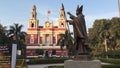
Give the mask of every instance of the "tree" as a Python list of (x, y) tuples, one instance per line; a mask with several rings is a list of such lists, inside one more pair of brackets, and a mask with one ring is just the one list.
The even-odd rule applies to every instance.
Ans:
[[(104, 22), (108, 20), (104, 19), (101, 19), (103, 20), (95, 20), (93, 26), (93, 28), (89, 28), (88, 33), (88, 37), (89, 41), (91, 44), (90, 43), (91, 47), (92, 49), (93, 47), (92, 54), (96, 55), (95, 56), (99, 54), (98, 52), (102, 51), (103, 50), (98, 48), (103, 48), (103, 45), (100, 44), (103, 44), (104, 41), (102, 40), (104, 40), (102, 35), (103, 35), (104, 26), (106, 23)], [(101, 37), (100, 38), (100, 36), (101, 36)]]
[(25, 42), (26, 40), (25, 41), (27, 33), (23, 31), (22, 30), (23, 25), (15, 24), (12, 26), (11, 25), (8, 33), (8, 34), (10, 38), (13, 38), (15, 44), (16, 42), (17, 46), (17, 49), (20, 50), (21, 50), (22, 56), (25, 54), (26, 46)]
[(6, 28), (8, 27), (4, 26), (3, 27), (0, 23), (0, 44), (4, 45), (9, 43), (9, 38), (7, 36), (7, 32)]
[(41, 49), (36, 49), (36, 53), (40, 54), (38, 55), (43, 55), (44, 51)]
[(11, 39), (8, 35), (8, 32), (7, 27), (2, 25), (1, 23), (0, 26), (0, 46), (7, 46), (9, 52), (8, 51), (7, 56), (8, 54), (9, 53), (10, 55), (11, 53), (12, 45), (11, 47), (12, 43), (12, 37)]
[(113, 45), (110, 45), (114, 48), (112, 49), (119, 49), (120, 46), (118, 41), (120, 40), (120, 18), (115, 17), (111, 19), (111, 25), (109, 31), (111, 35), (111, 42), (112, 40), (111, 44)]
[[(101, 50), (102, 53), (103, 49), (102, 48), (104, 47), (103, 43), (106, 44), (104, 45), (108, 47), (104, 48), (105, 49), (111, 50), (120, 49), (120, 42), (119, 44), (120, 38), (120, 18), (115, 17), (111, 19), (105, 19), (95, 20), (92, 28), (89, 28), (88, 33), (88, 37), (89, 41), (91, 44), (92, 48), (95, 48), (96, 46), (96, 51), (97, 51), (101, 52), (98, 50)], [(99, 49), (100, 47), (101, 49)]]
[(74, 54), (75, 53), (74, 49), (75, 51), (73, 44), (73, 38), (69, 32), (68, 31), (67, 29), (65, 33), (66, 34), (61, 34), (61, 38), (59, 39), (58, 44), (60, 45), (62, 52), (65, 45), (66, 46), (68, 54), (69, 56), (69, 52), (70, 53)]

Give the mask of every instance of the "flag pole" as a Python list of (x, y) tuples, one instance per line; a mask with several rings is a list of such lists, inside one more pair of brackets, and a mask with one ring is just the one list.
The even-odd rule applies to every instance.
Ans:
[(47, 21), (49, 21), (49, 15), (51, 12), (49, 9), (47, 12)]

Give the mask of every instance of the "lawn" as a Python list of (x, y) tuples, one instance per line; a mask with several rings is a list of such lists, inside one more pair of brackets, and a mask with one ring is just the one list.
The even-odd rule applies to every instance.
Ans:
[[(98, 59), (101, 60), (103, 62), (107, 63), (111, 63), (111, 65), (103, 65), (100, 67), (105, 68), (120, 68), (120, 59), (116, 59), (110, 58), (109, 59), (103, 58)], [(47, 68), (64, 68), (64, 66), (50, 66)]]
[[(120, 68), (120, 65), (102, 65), (102, 68)], [(47, 68), (64, 68), (64, 66), (50, 66)]]

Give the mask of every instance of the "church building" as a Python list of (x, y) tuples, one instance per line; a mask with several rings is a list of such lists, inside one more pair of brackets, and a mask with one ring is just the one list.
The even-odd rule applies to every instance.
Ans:
[[(67, 31), (66, 23), (66, 19), (65, 12), (63, 4), (62, 4), (60, 8), (59, 17), (57, 21), (58, 22), (52, 22), (48, 20), (47, 19), (44, 23), (44, 25), (39, 24), (43, 22), (39, 22), (39, 20), (37, 18), (37, 13), (36, 9), (37, 9), (35, 5), (33, 5), (32, 10), (30, 16), (30, 18), (28, 24), (27, 35), (28, 33), (27, 38), (27, 46), (26, 53), (27, 57), (38, 57), (38, 54), (36, 52), (37, 49), (42, 49), (44, 51), (44, 55), (47, 51), (48, 53), (49, 54), (47, 55), (52, 56), (52, 52), (53, 50), (56, 51), (56, 56), (58, 57), (62, 56), (66, 56), (66, 48), (62, 49), (64, 50), (62, 51), (61, 52), (60, 45), (57, 44), (59, 39), (60, 39), (61, 34), (65, 34), (66, 29)], [(57, 23), (57, 25), (54, 25), (54, 23)]]

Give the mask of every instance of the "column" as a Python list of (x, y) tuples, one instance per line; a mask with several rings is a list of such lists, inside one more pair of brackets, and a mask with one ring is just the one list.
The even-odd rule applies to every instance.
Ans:
[(38, 44), (40, 44), (40, 33), (38, 31)]
[(56, 35), (56, 45), (57, 43), (57, 33)]
[(43, 36), (43, 44), (45, 44), (45, 33)]
[(40, 36), (40, 44), (43, 44), (43, 39), (42, 38), (44, 37)]
[(53, 38), (52, 33), (50, 37), (52, 38), (50, 38), (51, 40), (50, 44), (53, 44)]

